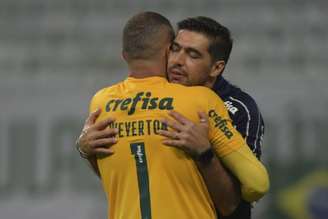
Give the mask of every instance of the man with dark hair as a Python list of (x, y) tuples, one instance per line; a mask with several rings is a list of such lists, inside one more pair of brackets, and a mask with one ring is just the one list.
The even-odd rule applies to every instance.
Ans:
[[(240, 132), (247, 142), (251, 150), (260, 158), (264, 129), (264, 123), (259, 110), (254, 100), (246, 93), (237, 87), (232, 85), (221, 76), (229, 59), (232, 47), (232, 41), (230, 31), (225, 27), (214, 20), (206, 17), (195, 17), (183, 20), (178, 23), (178, 33), (171, 47), (171, 52), (168, 63), (168, 77), (170, 82), (178, 83), (190, 86), (200, 85), (209, 87), (217, 93), (224, 101), (235, 128)], [(225, 218), (250, 218), (250, 204), (242, 200), (237, 208), (230, 216)], [(217, 178), (212, 173), (207, 175), (202, 174), (205, 179), (212, 180)]]
[[(109, 201), (109, 218), (215, 218), (216, 214), (210, 197), (223, 191), (208, 194), (198, 170), (200, 170), (211, 193), (213, 186), (207, 183), (206, 173), (214, 167), (216, 174), (221, 177), (217, 185), (223, 188), (222, 181), (229, 184), (229, 179), (221, 163), (225, 165), (240, 182), (241, 194), (244, 198), (250, 201), (258, 200), (268, 189), (269, 182), (265, 169), (252, 153), (241, 136), (233, 127), (223, 102), (211, 90), (201, 87), (185, 87), (180, 85), (168, 83), (165, 77), (167, 58), (172, 37), (171, 26), (167, 25), (166, 18), (156, 13), (150, 12), (143, 12), (131, 18), (124, 29), (123, 38), (123, 56), (128, 65), (130, 73), (128, 78), (122, 82), (110, 87), (100, 90), (93, 98), (90, 105), (91, 114), (86, 122), (78, 143), (81, 154), (89, 159), (100, 176)], [(183, 129), (186, 125), (197, 122), (197, 112), (207, 112), (198, 114), (200, 122), (195, 128), (202, 128), (189, 139), (188, 145), (183, 145), (182, 134), (194, 129)], [(169, 119), (159, 120), (169, 113), (175, 119), (182, 123), (181, 125)], [(157, 134), (167, 135), (170, 139), (163, 139)], [(110, 156), (93, 156), (97, 153), (103, 153)], [(219, 199), (214, 198), (214, 203), (217, 208)], [(184, 116), (183, 118), (175, 111), (180, 111)], [(151, 43), (156, 41), (160, 43), (156, 46)], [(168, 125), (174, 129), (167, 129)], [(175, 147), (163, 147), (169, 145)]]
[(210, 18), (202, 16), (192, 18), (188, 18), (179, 22), (178, 23), (178, 30), (187, 30), (204, 34), (210, 41), (208, 49), (209, 54), (211, 55), (212, 61), (224, 60), (226, 64), (228, 62), (232, 48), (233, 43), (231, 37), (230, 31), (224, 26), (220, 24), (214, 20)]

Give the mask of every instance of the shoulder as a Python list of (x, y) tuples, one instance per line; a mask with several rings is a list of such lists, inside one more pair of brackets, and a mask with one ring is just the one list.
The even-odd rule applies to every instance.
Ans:
[(260, 114), (260, 111), (256, 102), (249, 94), (242, 90), (238, 88), (239, 89), (226, 97), (224, 101), (226, 106), (231, 114), (236, 115), (256, 115)]
[(220, 96), (217, 95), (214, 91), (207, 87), (201, 86), (191, 86), (193, 87), (188, 87), (189, 89), (190, 94), (194, 94), (192, 95), (202, 97), (202, 99), (206, 99), (210, 101), (215, 100), (223, 103), (223, 101)]
[(231, 83), (223, 77), (222, 76), (218, 78), (217, 79), (217, 80), (213, 86), (213, 88), (212, 88), (216, 93), (218, 95), (222, 98), (225, 103), (225, 104), (228, 109), (230, 114), (234, 115), (239, 114), (244, 114), (248, 112), (246, 111), (253, 111), (257, 112), (258, 108), (256, 103), (252, 97), (247, 93), (241, 89), (237, 86)]
[(106, 93), (108, 93), (108, 87), (104, 88), (103, 88), (99, 90), (95, 93), (91, 99), (90, 104), (93, 105), (94, 105), (106, 96)]
[(194, 97), (194, 100), (200, 100), (204, 101), (205, 100), (217, 100), (222, 102), (223, 103), (222, 99), (212, 90), (210, 88), (202, 86), (185, 86), (180, 84), (172, 83), (168, 83), (169, 88), (170, 90), (184, 95), (188, 95), (190, 97)]
[(224, 103), (227, 109), (232, 120), (233, 124), (237, 131), (241, 133), (243, 137), (245, 137), (248, 145), (259, 158), (261, 154), (261, 149), (264, 132), (264, 121), (261, 114), (257, 104), (255, 100), (249, 94), (242, 90), (238, 87), (231, 84), (225, 80), (224, 87), (217, 87), (217, 91), (218, 95), (221, 95), (224, 100)]
[(106, 94), (109, 88), (110, 87), (106, 87), (104, 88), (103, 88), (99, 90), (94, 94), (92, 98), (93, 100), (96, 99), (100, 98)]
[(122, 82), (121, 82), (114, 85), (103, 88), (99, 90), (95, 93), (91, 99), (90, 104), (90, 110), (93, 111), (93, 109), (97, 108), (103, 101), (107, 99), (107, 97), (111, 95), (116, 92), (118, 87), (119, 87)]
[(94, 94), (92, 99), (100, 99), (116, 92), (116, 91), (122, 83), (123, 82), (119, 82), (119, 83), (109, 86), (103, 88), (99, 90)]

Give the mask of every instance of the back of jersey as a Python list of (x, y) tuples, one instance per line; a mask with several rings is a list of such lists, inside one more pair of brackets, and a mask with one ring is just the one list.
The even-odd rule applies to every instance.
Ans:
[(109, 218), (114, 219), (176, 218), (183, 219), (216, 218), (215, 210), (201, 176), (192, 160), (183, 151), (162, 145), (163, 137), (158, 135), (158, 130), (167, 128), (159, 120), (166, 117), (169, 110), (176, 110), (195, 122), (198, 121), (197, 111), (208, 111), (208, 105), (203, 103), (208, 98), (203, 96), (204, 100), (198, 99), (195, 95), (194, 89), (168, 83), (165, 78), (155, 77), (140, 79), (129, 78), (123, 82), (109, 88), (104, 89), (96, 94), (92, 101), (91, 106), (92, 111), (99, 107), (103, 111), (98, 121), (111, 117), (117, 118), (113, 126), (119, 130), (118, 136), (119, 140), (117, 144), (113, 146), (115, 153), (108, 157), (97, 159), (104, 189), (107, 195), (109, 207)]

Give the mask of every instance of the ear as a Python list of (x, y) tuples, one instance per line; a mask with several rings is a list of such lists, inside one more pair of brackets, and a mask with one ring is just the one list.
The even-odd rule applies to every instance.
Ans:
[(169, 42), (166, 48), (166, 55), (168, 56), (170, 52), (172, 43), (170, 42)]
[(225, 62), (226, 61), (220, 60), (218, 61), (217, 61), (212, 65), (210, 75), (212, 77), (217, 77), (217, 76), (221, 75), (225, 67)]
[(121, 57), (122, 58), (126, 61), (127, 61), (127, 54), (123, 51), (122, 50)]

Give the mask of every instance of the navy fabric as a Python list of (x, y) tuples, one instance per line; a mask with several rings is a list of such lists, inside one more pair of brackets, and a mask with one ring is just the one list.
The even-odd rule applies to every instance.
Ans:
[(216, 81), (213, 87), (213, 89), (223, 100), (228, 110), (230, 116), (232, 120), (234, 126), (242, 135), (246, 140), (248, 145), (255, 155), (260, 159), (264, 132), (264, 122), (261, 114), (254, 99), (249, 95), (236, 86), (233, 85), (226, 80), (221, 76)]
[[(238, 87), (233, 85), (226, 80), (221, 76), (217, 78), (212, 90), (215, 91), (221, 98), (224, 102), (227, 108), (233, 124), (234, 126), (241, 134), (246, 140), (247, 143), (250, 148), (259, 160), (261, 155), (261, 149), (263, 141), (264, 129), (264, 122), (261, 114), (258, 108), (256, 103), (252, 97), (243, 91)], [(226, 217), (220, 216), (219, 212), (219, 218), (226, 219), (251, 219), (251, 204), (246, 202), (242, 200), (236, 210), (230, 215)]]

